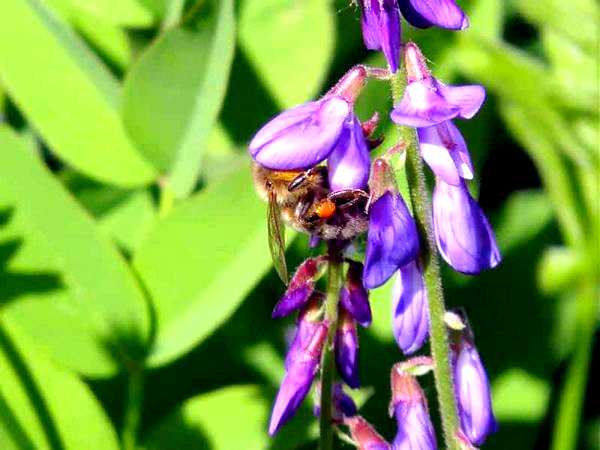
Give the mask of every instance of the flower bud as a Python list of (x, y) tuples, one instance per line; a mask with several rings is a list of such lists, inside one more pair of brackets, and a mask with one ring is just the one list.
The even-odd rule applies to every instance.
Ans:
[(295, 333), (288, 350), (285, 361), (285, 366), (287, 370), (291, 363), (307, 347), (316, 331), (321, 325), (321, 317), (322, 315), (321, 306), (325, 296), (321, 293), (314, 293), (307, 304), (302, 309), (297, 320)]
[(300, 265), (293, 276), (285, 293), (276, 305), (272, 313), (272, 318), (277, 318), (284, 317), (307, 303), (314, 290), (315, 283), (322, 271), (326, 263), (326, 258), (322, 257), (309, 258)]
[(374, 428), (361, 416), (355, 416), (345, 420), (345, 424), (349, 427), (352, 438), (355, 442), (358, 450), (390, 450), (390, 446), (384, 438), (376, 432)]
[(367, 327), (371, 324), (372, 316), (368, 295), (368, 291), (364, 288), (362, 278), (363, 266), (360, 262), (350, 261), (345, 283), (340, 292), (340, 304), (354, 319), (358, 323), (363, 327)]
[(392, 398), (390, 409), (395, 417), (397, 424), (397, 433), (392, 446), (392, 450), (435, 450), (437, 446), (433, 426), (430, 419), (426, 399), (415, 377), (402, 370), (397, 364), (392, 370), (391, 380), (392, 390)]
[(335, 350), (335, 358), (337, 369), (343, 379), (351, 388), (355, 389), (360, 386), (358, 370), (358, 336), (355, 322), (350, 315), (341, 307), (339, 312), (340, 316), (338, 329), (336, 331), (334, 346)]
[[(343, 423), (345, 418), (349, 418), (355, 416), (357, 412), (357, 408), (351, 397), (344, 392), (342, 383), (334, 383), (332, 401), (332, 418), (335, 423)], [(313, 412), (316, 417), (320, 417), (320, 410), (321, 388), (320, 383), (317, 384), (315, 391), (315, 405)]]
[(392, 73), (396, 72), (398, 68), (401, 42), (401, 33), (400, 16), (396, 0), (362, 0), (362, 12), (361, 23), (364, 42), (366, 47), (371, 50), (381, 50), (385, 56)]
[(322, 349), (326, 339), (328, 330), (328, 325), (322, 322), (316, 329), (305, 347), (292, 358), (286, 368), (286, 373), (281, 384), (273, 408), (269, 428), (269, 434), (273, 435), (293, 416), (308, 393), (312, 384), (314, 377), (318, 370)]

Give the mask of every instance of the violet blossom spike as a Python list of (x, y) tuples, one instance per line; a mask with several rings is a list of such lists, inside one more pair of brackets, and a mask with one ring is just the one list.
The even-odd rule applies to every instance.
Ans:
[(469, 22), (467, 17), (454, 0), (399, 0), (400, 9), (405, 19), (412, 25), (419, 28), (427, 28), (433, 26), (453, 30), (463, 30), (469, 26)]
[(317, 101), (304, 104), (288, 110), (276, 116), (259, 130), (250, 142), (249, 151), (253, 159), (264, 167), (276, 170), (303, 170), (314, 166), (328, 157), (338, 141), (344, 129), (344, 124), (351, 113), (351, 106), (345, 99), (335, 96), (330, 96)]
[(427, 338), (429, 330), (429, 313), (427, 296), (421, 267), (417, 258), (400, 268), (392, 291), (392, 309), (393, 331), (396, 341), (406, 355), (412, 354), (421, 348)]
[(345, 423), (349, 428), (352, 438), (357, 445), (357, 450), (390, 450), (390, 446), (384, 438), (361, 416), (355, 416), (345, 420)]
[(436, 125), (417, 129), (420, 152), (423, 158), (435, 174), (447, 183), (456, 186), (460, 185), (461, 179), (473, 179), (474, 171), (470, 156), (464, 138), (456, 126), (450, 120)]
[(392, 386), (392, 401), (390, 406), (397, 423), (397, 433), (392, 444), (392, 450), (436, 450), (437, 446), (434, 429), (430, 418), (426, 399), (415, 377), (403, 371), (396, 366), (392, 370), (391, 382)]
[(298, 309), (307, 303), (314, 290), (316, 278), (326, 262), (322, 256), (315, 258), (309, 258), (300, 265), (293, 276), (285, 293), (276, 305), (272, 313), (272, 318), (280, 318), (286, 316), (295, 310)]
[(433, 219), (434, 229), (437, 246), (444, 260), (457, 271), (468, 274), (476, 274), (482, 271), (496, 266), (501, 262), (501, 257), (492, 228), (482, 210), (470, 194), (463, 180), (458, 187), (451, 185), (437, 177), (433, 197)]
[(364, 42), (366, 47), (371, 50), (381, 50), (384, 54), (388, 63), (391, 72), (394, 73), (398, 70), (401, 42), (401, 35), (400, 14), (396, 0), (362, 0), (362, 12), (361, 23)]
[(275, 401), (272, 412), (269, 428), (269, 434), (272, 436), (293, 416), (308, 393), (312, 384), (314, 378), (318, 370), (322, 348), (326, 339), (328, 326), (324, 323), (321, 323), (312, 336), (306, 348), (301, 351), (291, 362), (287, 368)]
[(329, 156), (328, 161), (328, 172), (330, 189), (334, 192), (339, 190), (350, 189), (362, 189), (366, 187), (369, 178), (370, 162), (370, 156), (369, 151), (360, 122), (354, 115), (351, 115), (344, 124), (344, 129), (337, 144)]
[(460, 421), (462, 430), (472, 444), (479, 446), (483, 444), (489, 434), (497, 431), (497, 425), (492, 408), (490, 386), (486, 372), (478, 352), (473, 344), (467, 339), (462, 339), (453, 365), (454, 369), (455, 393), (457, 400)]
[(355, 322), (349, 314), (340, 307), (340, 323), (336, 331), (334, 344), (335, 352), (335, 360), (338, 372), (344, 381), (353, 389), (359, 388), (360, 384), (358, 370), (358, 336)]
[(434, 78), (428, 71), (425, 59), (420, 50), (414, 43), (410, 42), (405, 45), (405, 61), (408, 84), (402, 98), (399, 103), (395, 105), (391, 115), (392, 120), (397, 124), (414, 127), (428, 127), (458, 117), (465, 119), (469, 119), (477, 113), (485, 99), (485, 89), (479, 85), (456, 86), (446, 85)]
[(369, 222), (363, 279), (364, 286), (368, 289), (373, 289), (385, 283), (398, 269), (417, 257), (419, 249), (419, 238), (414, 220), (410, 214), (406, 205), (400, 194), (388, 191), (370, 205)]
[(340, 304), (354, 319), (358, 323), (364, 327), (370, 326), (372, 319), (372, 315), (368, 295), (368, 291), (364, 288), (362, 280), (362, 274), (364, 269), (362, 264), (358, 262), (350, 261), (345, 283), (340, 292)]

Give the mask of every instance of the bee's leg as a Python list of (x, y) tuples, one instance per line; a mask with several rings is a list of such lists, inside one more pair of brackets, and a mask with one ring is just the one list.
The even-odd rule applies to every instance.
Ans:
[(341, 209), (354, 206), (357, 202), (367, 200), (369, 199), (369, 194), (362, 190), (358, 189), (347, 189), (334, 192), (328, 195), (328, 198), (336, 204), (336, 207), (341, 208)]
[(301, 173), (292, 180), (288, 185), (288, 191), (292, 192), (300, 187), (308, 180), (312, 177), (318, 175), (323, 176), (324, 166), (316, 166)]

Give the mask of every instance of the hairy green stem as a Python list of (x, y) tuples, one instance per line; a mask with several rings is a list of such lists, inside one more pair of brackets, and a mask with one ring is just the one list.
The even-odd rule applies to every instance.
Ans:
[(338, 323), (338, 308), (339, 294), (342, 286), (343, 268), (341, 257), (330, 250), (329, 256), (327, 290), (325, 309), (325, 320), (327, 320), (329, 325), (327, 339), (323, 349), (321, 364), (321, 388), (320, 411), (320, 433), (319, 450), (333, 450), (333, 445), (334, 428), (332, 421), (332, 397), (335, 369), (334, 365), (333, 346), (333, 342)]
[(123, 450), (135, 450), (137, 445), (137, 438), (141, 417), (144, 388), (144, 369), (133, 364), (128, 371), (128, 388), (124, 416), (122, 433), (121, 438)]
[[(421, 259), (423, 266), (425, 283), (427, 291), (430, 317), (430, 341), (431, 353), (434, 363), (434, 377), (445, 443), (448, 450), (458, 450), (458, 444), (455, 437), (459, 424), (453, 386), (452, 374), (450, 365), (449, 346), (446, 327), (444, 320), (445, 309), (439, 264), (431, 218), (431, 199), (423, 169), (423, 163), (419, 153), (416, 132), (413, 128), (401, 126), (399, 128), (401, 143), (405, 145), (406, 157), (406, 173), (413, 212), (420, 234), (423, 238), (421, 242)], [(401, 99), (406, 83), (406, 76), (404, 70), (399, 70), (397, 75), (391, 81), (393, 99), (395, 103)]]

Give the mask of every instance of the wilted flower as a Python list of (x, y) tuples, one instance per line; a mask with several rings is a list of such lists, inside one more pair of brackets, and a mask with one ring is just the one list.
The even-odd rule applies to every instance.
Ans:
[(352, 438), (357, 445), (357, 450), (390, 450), (390, 446), (384, 438), (376, 432), (374, 428), (361, 416), (355, 416), (345, 420), (345, 424), (349, 427)]
[(283, 317), (305, 305), (308, 301), (314, 290), (314, 286), (317, 278), (326, 263), (326, 258), (321, 256), (314, 258), (308, 258), (300, 265), (291, 279), (286, 291), (275, 307), (272, 313), (272, 318), (278, 318)]
[(438, 177), (433, 195), (433, 221), (437, 246), (443, 258), (457, 271), (469, 274), (477, 274), (483, 270), (495, 267), (501, 260), (500, 254), (492, 228), (480, 207), (470, 194), (463, 180), (456, 186), (447, 183)]
[(461, 428), (471, 443), (478, 446), (483, 444), (488, 435), (498, 430), (492, 407), (490, 387), (486, 372), (478, 352), (474, 345), (471, 331), (467, 328), (461, 335), (457, 347), (453, 352), (453, 361), (455, 388)]
[(392, 293), (392, 309), (393, 331), (396, 341), (404, 353), (409, 355), (420, 349), (427, 338), (429, 330), (429, 313), (427, 297), (420, 263), (417, 259), (407, 264), (399, 269)]
[(392, 370), (391, 380), (392, 390), (392, 400), (390, 408), (396, 419), (398, 430), (392, 446), (392, 450), (435, 450), (437, 446), (433, 426), (430, 419), (426, 399), (415, 377), (406, 372), (397, 364)]
[(249, 144), (249, 151), (253, 159), (266, 168), (276, 170), (303, 170), (313, 167), (330, 157), (329, 166), (329, 180), (333, 190), (361, 188), (365, 187), (369, 174), (369, 151), (361, 125), (353, 111), (354, 102), (365, 83), (367, 75), (364, 66), (354, 66), (322, 99), (294, 107), (281, 113), (272, 119), (258, 131)]
[(371, 324), (372, 316), (368, 295), (368, 291), (364, 288), (362, 279), (363, 271), (363, 264), (350, 260), (346, 280), (340, 292), (340, 304), (354, 319), (358, 323), (363, 327), (367, 327)]
[(457, 117), (468, 119), (474, 116), (480, 108), (485, 98), (485, 89), (479, 85), (455, 86), (446, 85), (431, 76), (427, 68), (424, 57), (418, 47), (410, 42), (406, 44), (404, 54), (408, 83), (402, 99), (394, 108), (391, 114), (392, 120), (398, 124), (415, 127), (428, 127)]
[(339, 312), (340, 316), (339, 323), (335, 336), (334, 348), (335, 350), (335, 360), (338, 371), (342, 378), (350, 387), (355, 389), (360, 386), (358, 370), (358, 351), (359, 345), (356, 324), (352, 317), (341, 307)]
[(459, 8), (454, 0), (399, 0), (399, 4), (402, 14), (409, 23), (414, 26), (420, 28), (425, 28), (435, 26), (442, 28), (454, 30), (461, 30), (467, 28), (469, 24), (468, 19), (462, 10)]
[(324, 323), (320, 323), (313, 334), (305, 347), (296, 351), (294, 356), (289, 362), (286, 368), (286, 373), (281, 384), (273, 408), (269, 428), (269, 434), (273, 435), (293, 416), (308, 393), (312, 384), (315, 375), (318, 369), (322, 350), (327, 334), (328, 326)]
[(364, 286), (369, 289), (373, 289), (383, 284), (400, 268), (416, 258), (419, 250), (419, 239), (415, 223), (404, 201), (392, 182), (382, 188), (379, 181), (393, 180), (393, 176), (388, 174), (391, 170), (385, 161), (379, 159), (374, 162), (371, 189), (371, 196), (376, 198), (369, 208), (369, 223), (363, 280)]

